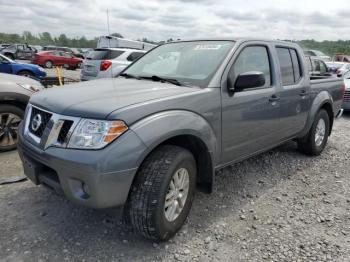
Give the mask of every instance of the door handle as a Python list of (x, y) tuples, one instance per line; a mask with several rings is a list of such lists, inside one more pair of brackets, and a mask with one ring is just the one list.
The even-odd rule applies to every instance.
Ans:
[(299, 95), (302, 97), (304, 97), (308, 95), (309, 93), (305, 91), (307, 90), (302, 90)]
[(269, 99), (270, 102), (275, 102), (280, 101), (281, 98), (276, 95), (272, 95)]

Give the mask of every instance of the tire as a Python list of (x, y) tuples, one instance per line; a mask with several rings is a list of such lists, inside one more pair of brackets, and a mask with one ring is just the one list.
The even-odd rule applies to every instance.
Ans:
[[(142, 164), (137, 174), (129, 194), (129, 197), (124, 210), (124, 217), (127, 223), (131, 224), (132, 228), (137, 232), (147, 238), (156, 241), (162, 241), (171, 238), (183, 225), (190, 211), (195, 192), (196, 178), (196, 162), (192, 154), (187, 150), (178, 146), (164, 145), (157, 149), (148, 156)], [(165, 199), (170, 193), (170, 183), (175, 181), (173, 180), (177, 171), (184, 172), (185, 169), (188, 173), (188, 183), (182, 183), (188, 185), (188, 193), (182, 209), (178, 214), (174, 215), (173, 220), (167, 218), (167, 213), (170, 217), (172, 205), (165, 210)], [(168, 201), (168, 203), (181, 203), (178, 200), (185, 191), (176, 191), (178, 198), (174, 201)]]
[[(298, 149), (302, 152), (308, 155), (316, 156), (321, 154), (325, 147), (327, 143), (329, 134), (330, 132), (330, 121), (328, 113), (323, 109), (321, 109), (317, 114), (311, 128), (306, 136), (298, 141)], [(323, 138), (320, 138), (320, 136), (317, 136), (318, 125), (323, 125), (322, 122), (324, 123), (324, 133)], [(318, 138), (322, 139), (320, 140), (316, 139)]]
[(49, 60), (47, 60), (46, 62), (45, 60), (44, 66), (47, 68), (52, 68), (53, 66), (53, 62)]
[(82, 67), (82, 63), (80, 63), (82, 62), (78, 63), (75, 69), (81, 69)]
[(18, 72), (17, 75), (28, 77), (34, 77), (34, 74), (32, 72), (25, 70)]
[[(24, 112), (21, 108), (11, 105), (0, 105), (0, 152), (8, 151), (16, 149), (17, 145), (17, 136), (18, 126), (20, 122), (23, 118)], [(4, 124), (6, 123), (8, 119), (7, 117), (12, 117), (13, 119), (10, 124)], [(12, 141), (13, 143), (10, 142)]]

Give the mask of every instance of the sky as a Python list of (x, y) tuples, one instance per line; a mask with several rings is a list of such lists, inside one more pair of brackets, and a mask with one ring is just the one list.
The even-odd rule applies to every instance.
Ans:
[(350, 39), (350, 7), (349, 0), (235, 0), (119, 0), (0, 0), (0, 32), (11, 33), (20, 33), (27, 31), (38, 33), (47, 31), (56, 36), (63, 33), (70, 37), (80, 37), (84, 35), (89, 39), (98, 36), (108, 34), (106, 10), (109, 9), (110, 33), (121, 33), (125, 38), (136, 39), (147, 38), (151, 40), (158, 41), (169, 39), (185, 39), (203, 37), (250, 37), (299, 40), (304, 39), (327, 40)]

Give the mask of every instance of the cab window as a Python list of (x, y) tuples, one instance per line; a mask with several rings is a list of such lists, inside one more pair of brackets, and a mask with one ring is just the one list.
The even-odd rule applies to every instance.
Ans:
[(249, 72), (254, 71), (258, 71), (263, 73), (265, 77), (265, 84), (262, 88), (271, 86), (271, 74), (269, 58), (267, 47), (263, 46), (249, 46), (244, 49), (239, 55), (234, 64), (231, 72), (234, 74), (234, 77), (238, 77), (240, 74)]

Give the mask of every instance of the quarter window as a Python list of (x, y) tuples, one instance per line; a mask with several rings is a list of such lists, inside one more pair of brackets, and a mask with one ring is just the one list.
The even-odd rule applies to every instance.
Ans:
[(271, 86), (271, 74), (269, 58), (268, 51), (266, 47), (262, 46), (249, 46), (244, 49), (239, 55), (233, 66), (233, 73), (235, 77), (236, 77), (243, 73), (254, 71), (258, 71), (264, 73), (265, 79), (265, 85), (262, 87), (267, 87)]
[(301, 72), (300, 65), (297, 53), (295, 49), (290, 49), (290, 53), (292, 58), (293, 67), (294, 75), (294, 82), (298, 82), (302, 75)]

